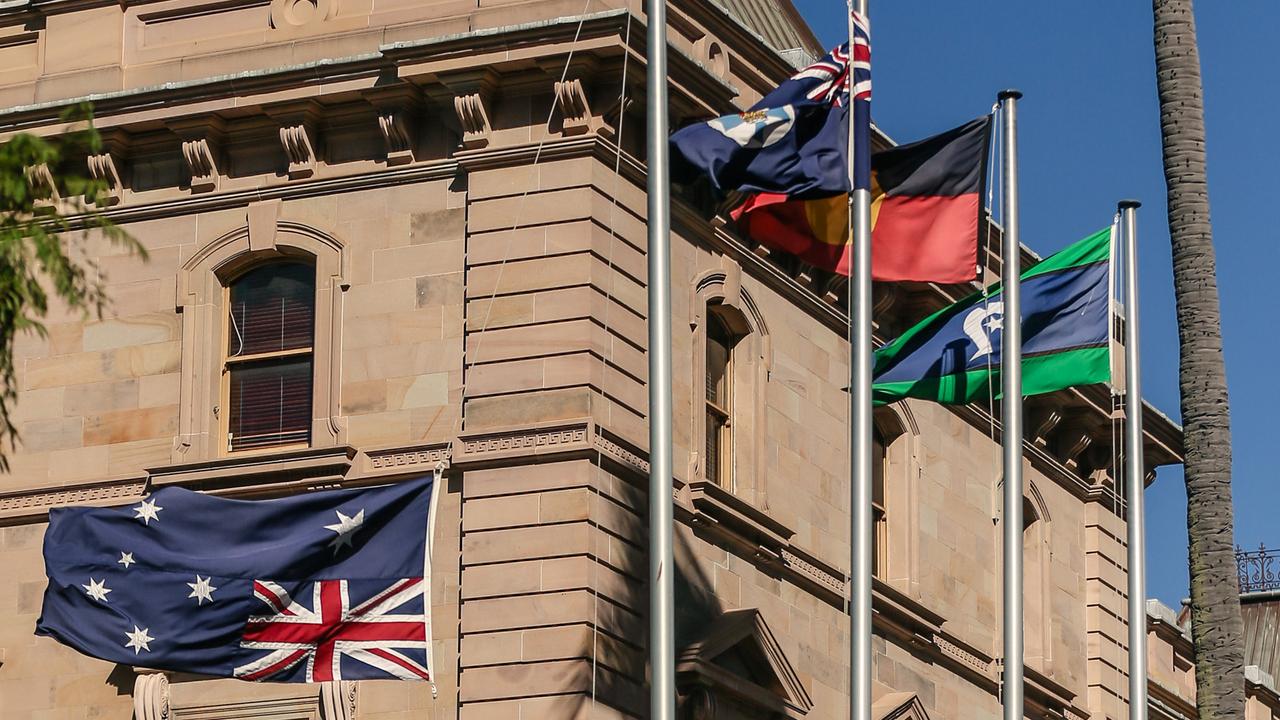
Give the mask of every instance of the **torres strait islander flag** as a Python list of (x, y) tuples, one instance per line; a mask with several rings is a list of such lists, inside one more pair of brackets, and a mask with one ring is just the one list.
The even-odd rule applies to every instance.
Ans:
[(428, 539), (434, 481), (428, 478), (378, 488), (321, 491), (280, 499), (252, 501), (220, 498), (175, 487), (162, 488), (132, 506), (109, 508), (66, 507), (52, 510), (43, 546), (48, 584), (36, 631), (90, 656), (128, 665), (258, 681), (289, 682), (371, 679), (431, 680)]
[[(872, 237), (872, 275), (875, 280), (962, 283), (976, 278), (978, 237), (984, 195), (991, 120), (989, 115), (928, 139), (878, 152), (871, 155)], [(731, 212), (741, 232), (760, 243), (794, 254), (816, 267), (848, 275), (850, 259), (848, 236), (848, 198), (843, 194), (819, 198), (803, 198), (783, 193), (756, 193)]]
[[(1025, 397), (1075, 386), (1111, 382), (1110, 286), (1112, 234), (1111, 228), (1086, 237), (1024, 271), (1021, 276), (1021, 297), (1023, 318), (1022, 393)], [(874, 354), (873, 401), (881, 405), (908, 397), (923, 398), (945, 404), (963, 404), (1000, 395), (1001, 330), (1005, 321), (1002, 290), (997, 286), (986, 293), (977, 293), (931, 315)]]

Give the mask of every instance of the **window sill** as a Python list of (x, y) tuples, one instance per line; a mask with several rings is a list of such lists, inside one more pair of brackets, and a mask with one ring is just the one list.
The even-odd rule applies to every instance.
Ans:
[(299, 488), (315, 488), (341, 482), (350, 473), (357, 451), (352, 447), (340, 446), (325, 448), (312, 448), (278, 451), (268, 454), (256, 454), (232, 455), (209, 461), (171, 465), (150, 470), (150, 487), (178, 486), (214, 494), (233, 494), (238, 496), (276, 493)]

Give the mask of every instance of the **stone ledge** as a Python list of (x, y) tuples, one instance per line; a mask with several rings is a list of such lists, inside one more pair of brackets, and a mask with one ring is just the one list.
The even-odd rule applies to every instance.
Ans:
[(638, 450), (590, 420), (584, 419), (487, 430), (460, 434), (455, 442), (451, 465), (461, 470), (486, 468), (535, 462), (550, 462), (575, 457), (592, 457), (597, 455), (636, 478), (648, 477), (649, 466)]
[(147, 483), (147, 476), (140, 474), (108, 480), (82, 483), (64, 486), (11, 492), (0, 494), (0, 525), (17, 523), (23, 521), (42, 521), (50, 508), (59, 506), (74, 505), (104, 506), (127, 503), (142, 497)]
[(216, 494), (248, 495), (278, 492), (285, 489), (324, 487), (339, 484), (350, 472), (357, 451), (352, 447), (340, 446), (332, 448), (307, 449), (259, 455), (226, 457), (214, 460), (160, 467), (149, 470), (149, 487), (157, 488), (175, 485)]

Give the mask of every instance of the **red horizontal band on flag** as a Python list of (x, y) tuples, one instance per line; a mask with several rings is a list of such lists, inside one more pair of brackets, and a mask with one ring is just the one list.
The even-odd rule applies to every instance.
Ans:
[(883, 281), (920, 281), (944, 283), (964, 283), (976, 278), (978, 225), (980, 197), (976, 192), (953, 196), (896, 197), (891, 195), (881, 198), (872, 238), (873, 278)]
[[(978, 224), (980, 197), (976, 192), (957, 196), (909, 197), (882, 196), (877, 198), (873, 210), (873, 229), (872, 276), (877, 281), (913, 281), (947, 283), (964, 283), (976, 278)], [(773, 249), (788, 252), (819, 268), (845, 275), (849, 273), (850, 253), (847, 241), (847, 200), (843, 197), (808, 200), (793, 200), (777, 194), (755, 194), (731, 213), (743, 234)]]
[(845, 275), (849, 274), (849, 247), (845, 240), (847, 233), (847, 200), (844, 196), (812, 200), (791, 200), (785, 195), (762, 193), (753, 195), (730, 213), (744, 234), (773, 249), (792, 253), (808, 263), (820, 268)]

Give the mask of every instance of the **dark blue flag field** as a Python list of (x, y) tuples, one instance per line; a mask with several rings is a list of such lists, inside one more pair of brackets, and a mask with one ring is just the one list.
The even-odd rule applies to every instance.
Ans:
[(325, 491), (272, 500), (229, 500), (174, 487), (157, 490), (135, 505), (112, 508), (60, 508), (52, 510), (43, 548), (49, 585), (36, 630), (86, 654), (108, 661), (152, 668), (274, 682), (320, 682), (330, 680), (383, 679), (430, 680), (430, 605), (427, 547), (433, 480), (423, 479), (384, 487)]

